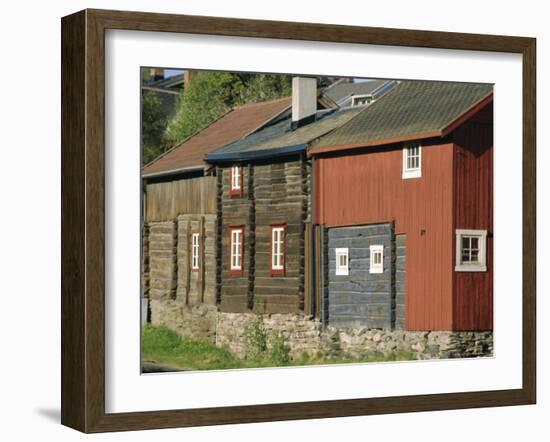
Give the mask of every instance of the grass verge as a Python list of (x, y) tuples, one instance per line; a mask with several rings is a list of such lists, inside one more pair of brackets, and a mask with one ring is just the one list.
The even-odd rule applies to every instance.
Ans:
[(343, 354), (335, 356), (319, 355), (312, 357), (306, 355), (296, 358), (283, 358), (273, 357), (273, 353), (267, 353), (260, 357), (241, 359), (226, 348), (222, 348), (204, 340), (193, 339), (188, 337), (181, 337), (171, 330), (165, 327), (158, 327), (147, 325), (142, 328), (141, 354), (142, 360), (153, 362), (159, 365), (181, 370), (205, 370), (286, 366), (317, 365), (411, 360), (415, 359), (411, 353), (398, 353), (387, 355), (378, 354), (355, 357)]

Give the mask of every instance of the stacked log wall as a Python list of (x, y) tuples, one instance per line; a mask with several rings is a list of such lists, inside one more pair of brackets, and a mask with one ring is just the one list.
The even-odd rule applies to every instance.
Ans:
[[(242, 195), (231, 195), (229, 189), (231, 167), (218, 167), (218, 215), (219, 231), (221, 235), (220, 273), (217, 285), (221, 310), (228, 312), (241, 312), (255, 310), (264, 313), (296, 313), (305, 311), (306, 285), (305, 267), (306, 263), (306, 223), (311, 221), (310, 185), (310, 163), (304, 158), (295, 158), (268, 163), (247, 164), (242, 168), (243, 178), (243, 188)], [(283, 275), (274, 275), (271, 271), (271, 228), (272, 224), (284, 224), (286, 229), (285, 234), (285, 269)], [(230, 230), (232, 226), (244, 226), (244, 266), (242, 274), (236, 275), (230, 271)]]
[[(215, 227), (215, 215), (195, 215), (179, 215), (177, 219), (178, 228), (177, 255), (178, 276), (177, 283), (177, 298), (185, 305), (194, 305), (202, 303), (215, 305), (215, 240), (216, 236)], [(199, 233), (199, 269), (191, 269), (192, 239), (192, 233)]]
[[(250, 229), (247, 225), (249, 221), (251, 201), (248, 197), (249, 191), (249, 171), (247, 167), (243, 167), (242, 191), (241, 195), (230, 195), (230, 181), (231, 167), (219, 167), (218, 172), (220, 183), (218, 189), (222, 198), (218, 198), (221, 208), (218, 212), (218, 216), (221, 221), (220, 237), (221, 249), (220, 260), (221, 280), (216, 284), (220, 299), (219, 300), (220, 310), (230, 312), (244, 312), (249, 311), (248, 280), (249, 273), (250, 239)], [(242, 272), (238, 274), (230, 273), (230, 230), (232, 226), (244, 226), (243, 237), (244, 244), (242, 261), (243, 265)]]
[(174, 221), (149, 223), (149, 274), (150, 282), (149, 295), (150, 299), (159, 300), (174, 299), (176, 294), (177, 276), (177, 227)]
[[(256, 213), (256, 254), (255, 285), (255, 303), (262, 305), (265, 313), (296, 313), (304, 310), (304, 282), (305, 261), (304, 224), (307, 217), (307, 197), (306, 192), (307, 178), (304, 163), (300, 160), (289, 161), (256, 166), (255, 171), (255, 185), (254, 189)], [(271, 224), (285, 223), (285, 270), (283, 275), (271, 275)]]

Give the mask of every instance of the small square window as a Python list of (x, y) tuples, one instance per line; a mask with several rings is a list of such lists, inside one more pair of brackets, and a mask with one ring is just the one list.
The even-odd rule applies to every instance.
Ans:
[(481, 272), (487, 270), (486, 263), (486, 244), (487, 230), (474, 230), (456, 229), (456, 257), (455, 270), (463, 272)]
[(406, 143), (403, 149), (403, 168), (402, 179), (417, 178), (421, 177), (421, 147), (419, 143)]
[(383, 273), (384, 269), (383, 268), (383, 251), (384, 247), (381, 245), (370, 245), (370, 273)]
[(346, 276), (349, 275), (349, 248), (336, 248), (336, 275), (342, 275)]
[(364, 106), (369, 104), (373, 101), (373, 97), (370, 95), (354, 95), (356, 96), (352, 96), (352, 105), (353, 107), (360, 106)]

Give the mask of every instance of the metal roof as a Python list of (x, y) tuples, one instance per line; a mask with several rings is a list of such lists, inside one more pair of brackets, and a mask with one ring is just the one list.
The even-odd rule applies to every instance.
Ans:
[(206, 155), (206, 161), (212, 162), (274, 157), (304, 151), (309, 143), (335, 129), (348, 121), (360, 112), (363, 108), (340, 109), (318, 111), (313, 122), (293, 130), (291, 126), (291, 118), (289, 117), (265, 128), (243, 139), (227, 145)]

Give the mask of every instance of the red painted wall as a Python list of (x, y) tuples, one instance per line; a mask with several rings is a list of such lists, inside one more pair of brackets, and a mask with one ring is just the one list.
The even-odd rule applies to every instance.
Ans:
[[(394, 220), (396, 234), (407, 234), (406, 313), (406, 329), (411, 330), (492, 330), (493, 308), (492, 168), (493, 155), (492, 150), (492, 103), (443, 139), (422, 140), (422, 178), (402, 179), (402, 143), (381, 147), (331, 153), (316, 157), (314, 173), (315, 223), (331, 227), (368, 224)], [(457, 229), (488, 229), (487, 258), (488, 272), (455, 272), (455, 230)]]
[(315, 158), (315, 168), (316, 223), (324, 224), (329, 227), (366, 224), (394, 220), (396, 234), (407, 234), (406, 317), (406, 328), (410, 330), (448, 330), (452, 329), (453, 255), (453, 143), (441, 144), (441, 140), (431, 140), (422, 142), (422, 178), (402, 179), (402, 144), (390, 145), (382, 149), (368, 148), (359, 153), (348, 152), (328, 157)]
[(458, 330), (492, 330), (493, 326), (493, 163), (493, 110), (491, 104), (455, 131), (451, 137), (455, 144), (454, 178), (454, 229), (483, 229), (488, 231), (487, 246), (487, 272), (455, 272), (453, 310), (453, 329)]

